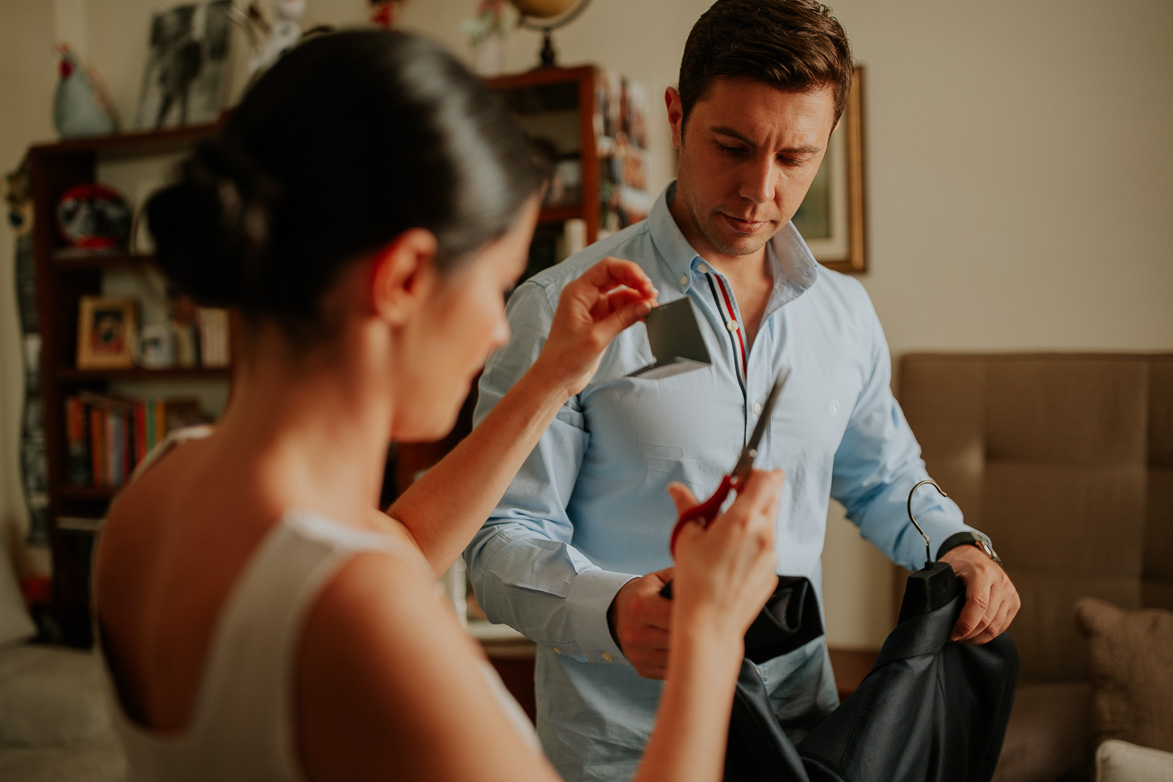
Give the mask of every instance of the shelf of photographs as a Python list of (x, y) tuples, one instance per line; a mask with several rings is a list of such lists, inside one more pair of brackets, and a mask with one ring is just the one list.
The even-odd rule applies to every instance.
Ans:
[[(47, 531), (53, 565), (53, 610), (62, 643), (89, 646), (88, 561), (95, 532), (67, 526), (71, 518), (98, 525), (118, 485), (141, 458), (145, 443), (140, 437), (136, 450), (132, 418), (122, 423), (112, 400), (174, 401), (177, 412), (186, 400), (198, 399), (202, 418), (217, 416), (226, 403), (232, 342), (230, 318), (223, 310), (206, 316), (196, 308), (174, 302), (153, 264), (153, 251), (136, 217), (151, 192), (169, 179), (176, 162), (193, 144), (215, 131), (217, 124), (209, 124), (34, 145), (29, 151), (37, 339), (29, 350), (39, 382), (38, 414), (45, 450), (42, 484), (45, 488)], [(99, 420), (103, 439), (96, 449), (91, 431), (85, 430), (90, 475), (80, 480), (77, 442), (71, 445), (67, 414), (78, 411), (77, 399), (85, 399), (86, 426)], [(196, 354), (179, 350), (179, 328), (213, 348)], [(97, 453), (104, 469), (96, 474), (92, 463)], [(198, 331), (205, 320), (214, 333), (206, 336)]]
[(164, 304), (159, 304), (160, 294), (139, 295), (109, 292), (79, 296), (77, 307), (76, 348), (72, 355), (63, 350), (56, 368), (57, 378), (65, 380), (108, 376), (113, 378), (129, 376), (146, 377), (161, 373), (171, 376), (225, 376), (231, 364), (231, 317), (226, 309), (196, 306), (189, 298), (167, 289)]

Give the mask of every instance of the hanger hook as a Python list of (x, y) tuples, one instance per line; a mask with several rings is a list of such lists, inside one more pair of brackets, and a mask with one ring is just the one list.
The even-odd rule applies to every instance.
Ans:
[(919, 482), (913, 486), (908, 495), (907, 508), (908, 517), (917, 530), (921, 535), (925, 542), (926, 548), (926, 568), (932, 567), (931, 541), (929, 537), (914, 517), (912, 511), (912, 498), (917, 489), (926, 484), (932, 485), (943, 497), (949, 497), (936, 482), (930, 479), (926, 479)]

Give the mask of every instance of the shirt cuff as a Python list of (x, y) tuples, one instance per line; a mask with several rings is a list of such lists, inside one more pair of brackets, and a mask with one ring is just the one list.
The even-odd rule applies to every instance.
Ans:
[(589, 570), (578, 575), (571, 586), (566, 602), (579, 653), (587, 662), (604, 663), (627, 662), (612, 636), (607, 618), (609, 607), (620, 589), (627, 583), (640, 576), (601, 570)]

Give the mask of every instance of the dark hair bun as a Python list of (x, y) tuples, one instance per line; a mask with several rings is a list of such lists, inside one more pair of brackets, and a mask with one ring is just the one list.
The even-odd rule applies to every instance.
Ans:
[(198, 144), (189, 158), (182, 163), (180, 181), (157, 192), (147, 204), (147, 223), (156, 243), (156, 263), (167, 277), (196, 301), (209, 306), (246, 306), (256, 298), (263, 268), (270, 254), (270, 229), (279, 198), (278, 188), (256, 167), (230, 138), (217, 136)]

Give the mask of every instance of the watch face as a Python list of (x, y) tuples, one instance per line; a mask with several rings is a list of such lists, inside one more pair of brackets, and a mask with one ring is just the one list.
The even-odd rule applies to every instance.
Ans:
[(984, 553), (988, 556), (996, 563), (1001, 565), (1002, 561), (993, 548), (991, 544), (987, 539), (980, 535), (975, 535), (975, 545), (979, 546)]
[(87, 183), (70, 188), (59, 201), (57, 211), (58, 227), (63, 238), (73, 246), (97, 249), (125, 246), (129, 233), (131, 221), (130, 211), (123, 197), (111, 188), (97, 183)]

